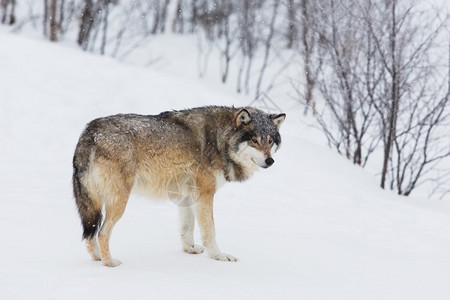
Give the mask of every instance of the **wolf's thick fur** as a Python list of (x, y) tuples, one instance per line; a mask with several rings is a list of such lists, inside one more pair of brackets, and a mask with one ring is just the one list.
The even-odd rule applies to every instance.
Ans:
[[(109, 250), (109, 241), (112, 229), (123, 214), (130, 194), (133, 191), (159, 198), (169, 198), (183, 200), (179, 206), (181, 225), (181, 234), (183, 250), (189, 253), (203, 253), (203, 247), (194, 244), (193, 231), (196, 216), (201, 232), (203, 243), (210, 257), (218, 260), (237, 261), (233, 256), (220, 252), (215, 240), (215, 233), (213, 215), (213, 198), (216, 191), (224, 181), (244, 181), (259, 167), (267, 168), (274, 163), (272, 156), (281, 143), (279, 128), (285, 118), (285, 114), (269, 115), (255, 108), (203, 107), (188, 110), (165, 112), (155, 116), (146, 116), (133, 114), (119, 115), (96, 119), (89, 123), (79, 139), (73, 159), (73, 184), (74, 194), (83, 227), (83, 237), (86, 241), (87, 248), (93, 259), (102, 261), (106, 266), (115, 266), (121, 263), (117, 260), (112, 259)], [(104, 207), (105, 215), (102, 223), (102, 211)]]

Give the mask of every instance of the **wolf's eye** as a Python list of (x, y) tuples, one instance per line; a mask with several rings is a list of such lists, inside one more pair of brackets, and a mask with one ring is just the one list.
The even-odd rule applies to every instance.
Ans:
[(257, 137), (256, 139), (255, 137), (251, 139), (251, 143), (255, 145), (259, 144), (258, 143)]
[(271, 139), (268, 140), (269, 145), (271, 145), (273, 142), (273, 140)]

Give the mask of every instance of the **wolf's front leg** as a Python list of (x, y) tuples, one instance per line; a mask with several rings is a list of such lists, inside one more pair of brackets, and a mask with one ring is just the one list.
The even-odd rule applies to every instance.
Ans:
[(184, 251), (190, 254), (199, 254), (205, 251), (203, 247), (194, 243), (194, 233), (195, 217), (194, 212), (192, 206), (184, 207), (179, 206), (178, 210), (179, 208), (181, 238), (183, 250)]
[(195, 206), (195, 213), (200, 230), (202, 235), (202, 239), (203, 243), (207, 250), (209, 257), (217, 260), (226, 261), (230, 261), (234, 262), (238, 260), (231, 255), (222, 253), (217, 245), (215, 238), (215, 231), (213, 215), (213, 197), (214, 193), (208, 188), (205, 189), (201, 188), (200, 192), (200, 196)]

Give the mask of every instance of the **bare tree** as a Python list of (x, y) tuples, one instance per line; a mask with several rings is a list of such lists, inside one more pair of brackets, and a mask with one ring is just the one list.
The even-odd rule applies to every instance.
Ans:
[(152, 31), (151, 29), (152, 34), (156, 34), (160, 23), (161, 14), (161, 10), (160, 5), (161, 5), (159, 0), (157, 0), (153, 2), (155, 6), (153, 11), (154, 13), (153, 24)]
[(316, 34), (318, 56), (321, 60), (319, 72), (313, 74), (320, 92), (325, 102), (322, 113), (318, 116), (318, 120), (330, 144), (357, 164), (364, 166), (367, 162), (369, 157), (381, 145), (382, 158), (381, 187), (396, 190), (398, 194), (409, 195), (419, 184), (431, 179), (431, 171), (444, 159), (450, 156), (450, 134), (448, 130), (450, 114), (450, 102), (448, 92), (448, 74), (442, 71), (440, 53), (444, 52), (437, 38), (442, 34), (446, 20), (440, 20), (431, 14), (429, 10), (416, 8), (415, 4), (408, 1), (390, 0), (382, 2), (369, 1), (365, 2), (339, 1), (330, 0), (329, 5), (322, 3), (317, 23), (307, 22), (312, 25), (306, 30), (314, 30)]
[(321, 67), (321, 59), (316, 59), (316, 68), (313, 67), (313, 56), (315, 52), (316, 38), (318, 41), (318, 35), (315, 31), (317, 28), (316, 24), (317, 22), (317, 17), (313, 17), (319, 15), (316, 5), (307, 0), (301, 0), (300, 4), (301, 8), (300, 11), (301, 15), (300, 19), (301, 31), (301, 38), (300, 51), (303, 57), (303, 69), (305, 77), (305, 84), (304, 93), (305, 107), (304, 114), (306, 115), (310, 107), (314, 108), (312, 109), (315, 115), (315, 103), (313, 99), (313, 93), (316, 84), (315, 75)]
[[(58, 12), (59, 14), (59, 18), (61, 15), (61, 11), (62, 13), (63, 9), (58, 9), (58, 0), (51, 0), (50, 11), (50, 40), (53, 41), (57, 41), (58, 39), (59, 23), (58, 16)], [(59, 3), (59, 4), (63, 4), (61, 3)]]
[(191, 16), (189, 22), (190, 20), (190, 33), (191, 33), (195, 32), (198, 21), (198, 17), (200, 12), (200, 8), (198, 2), (200, 1), (196, 0), (192, 0), (191, 5)]
[[(393, 152), (390, 157), (390, 166), (391, 176), (390, 188), (396, 190), (398, 194), (407, 196), (419, 185), (424, 182), (422, 178), (426, 175), (438, 165), (442, 159), (450, 156), (450, 135), (446, 131), (448, 124), (444, 128), (443, 121), (448, 121), (450, 116), (448, 107), (449, 99), (448, 95), (438, 102), (433, 104), (431, 107), (422, 101), (420, 106), (412, 103), (415, 107), (401, 132), (398, 132), (394, 139)], [(439, 95), (432, 94), (433, 98)]]
[(94, 21), (94, 14), (95, 16), (94, 5), (93, 0), (84, 0), (84, 5), (82, 11), (81, 18), (81, 22), (79, 30), (78, 38), (77, 43), (81, 46), (83, 50), (87, 50), (92, 27), (93, 27)]
[(197, 19), (196, 23), (200, 24), (206, 36), (206, 38), (212, 41), (222, 37), (224, 33), (224, 29), (226, 22), (229, 22), (229, 18), (232, 8), (230, 0), (222, 0), (216, 4), (213, 9), (208, 9), (207, 3), (205, 0), (202, 12), (197, 14)]
[(232, 49), (233, 43), (235, 42), (239, 28), (232, 28), (230, 20), (232, 16), (233, 8), (233, 4), (231, 0), (222, 0), (221, 4), (221, 8), (223, 11), (223, 18), (221, 18), (219, 26), (221, 26), (221, 32), (223, 33), (223, 47), (219, 46), (220, 51), (221, 55), (221, 60), (223, 68), (221, 79), (224, 84), (227, 80), (231, 61), (237, 52)]
[(172, 25), (172, 32), (183, 33), (184, 31), (184, 5), (183, 0), (177, 0), (177, 3), (175, 9), (175, 17), (173, 18)]
[(159, 32), (163, 33), (165, 30), (165, 26), (167, 18), (167, 13), (170, 0), (156, 0), (152, 2), (154, 3), (149, 3), (149, 7), (152, 6), (153, 14), (153, 25), (151, 31), (152, 34), (156, 34)]
[(112, 52), (112, 57), (116, 57), (118, 53), (122, 43), (125, 32), (126, 32), (132, 18), (132, 13), (135, 8), (136, 3), (137, 2), (133, 1), (130, 6), (126, 7), (123, 13), (124, 16), (125, 14), (125, 19), (121, 22), (121, 26), (119, 30), (117, 32), (115, 42), (114, 49)]
[[(449, 151), (440, 147), (442, 132), (440, 126), (448, 117), (448, 95), (443, 95), (444, 77), (438, 69), (439, 61), (433, 59), (432, 54), (437, 43), (435, 38), (444, 30), (445, 21), (439, 21), (429, 10), (417, 9), (414, 3), (390, 0), (383, 3), (373, 3), (370, 10), (365, 11), (365, 21), (369, 20), (366, 16), (375, 14), (379, 18), (383, 18), (384, 22), (370, 22), (371, 37), (375, 43), (380, 66), (385, 70), (383, 84), (383, 88), (379, 90), (380, 94), (375, 104), (381, 121), (381, 131), (383, 138), (383, 159), (380, 185), (384, 189), (389, 176), (391, 189), (396, 189), (399, 194), (409, 195), (431, 164), (449, 155)], [(434, 82), (429, 81), (433, 78)]]
[(5, 24), (12, 25), (16, 22), (15, 11), (16, 0), (2, 0), (0, 1), (1, 15), (1, 20), (2, 24)]
[(103, 28), (102, 41), (100, 50), (100, 54), (103, 55), (105, 54), (105, 50), (107, 41), (108, 21), (109, 14), (110, 8), (109, 10), (109, 5), (111, 1), (112, 0), (104, 0), (103, 7), (102, 16)]
[[(287, 0), (287, 16), (289, 21), (288, 28), (286, 35), (287, 41), (287, 47), (289, 48), (293, 48), (295, 43), (297, 39), (298, 31), (298, 23), (296, 14), (297, 10), (297, 3), (293, 0)], [(303, 2), (308, 0), (302, 0), (302, 2)]]
[[(397, 123), (399, 110), (400, 92), (399, 71), (400, 67), (399, 65), (400, 61), (397, 56), (398, 52), (396, 42), (399, 40), (397, 36), (399, 23), (397, 20), (396, 1), (385, 1), (387, 12), (390, 17), (388, 28), (389, 32), (388, 53), (383, 52), (384, 49), (379, 49), (383, 62), (388, 72), (390, 79), (388, 83), (390, 86), (390, 105), (388, 105), (386, 111), (378, 110), (381, 114), (383, 121), (384, 150), (383, 163), (381, 177), (381, 187), (385, 188), (386, 177), (388, 170), (388, 165), (393, 144), (397, 129)], [(383, 46), (375, 34), (373, 34), (374, 40), (378, 43), (378, 47)]]
[(271, 51), (273, 40), (275, 33), (275, 24), (278, 14), (279, 1), (275, 1), (272, 5), (273, 5), (272, 10), (271, 20), (270, 20), (268, 33), (264, 44), (264, 55), (263, 62), (258, 78), (256, 86), (255, 99), (257, 99), (258, 98), (261, 91), (261, 86), (264, 74), (269, 62), (270, 51)]
[(250, 73), (254, 57), (256, 53), (257, 49), (258, 42), (256, 34), (256, 13), (257, 13), (256, 9), (257, 7), (255, 1), (245, 0), (239, 9), (239, 14), (238, 19), (240, 31), (240, 40), (241, 58), (242, 58), (238, 73), (237, 91), (239, 94), (242, 90), (242, 74), (246, 73), (244, 81), (244, 88), (247, 95), (249, 92), (249, 87)]
[[(346, 3), (338, 2), (331, 0), (328, 7), (323, 7), (323, 13), (329, 17), (324, 16), (321, 23), (317, 27), (320, 37), (323, 64), (317, 74), (313, 75), (318, 81), (318, 88), (325, 102), (325, 112), (317, 116), (330, 144), (334, 146), (338, 152), (344, 154), (356, 164), (364, 166), (375, 149), (380, 138), (371, 131), (375, 116), (375, 109), (369, 91), (373, 90), (378, 81), (380, 76), (371, 60), (374, 46), (368, 40), (367, 29), (360, 25), (361, 19), (357, 17), (357, 8)], [(311, 72), (310, 63), (306, 62), (307, 72)]]
[(61, 33), (61, 24), (63, 20), (64, 16), (64, 10), (65, 0), (44, 0), (43, 28), (44, 36), (48, 37), (50, 41), (58, 41)]
[(170, 3), (170, 0), (164, 0), (164, 3), (161, 10), (160, 28), (160, 32), (163, 33), (165, 32), (165, 29), (167, 17), (168, 7)]
[[(94, 3), (94, 0), (83, 0), (83, 5), (81, 17), (81, 22), (79, 30), (77, 43), (81, 46), (83, 50), (87, 51), (90, 43), (90, 50), (93, 51), (95, 47), (95, 43), (97, 38), (101, 28), (102, 30), (102, 38), (100, 48), (100, 55), (105, 53), (108, 25), (108, 20), (110, 9), (110, 4), (117, 4), (117, 0), (96, 0)], [(103, 24), (102, 28), (99, 27)]]

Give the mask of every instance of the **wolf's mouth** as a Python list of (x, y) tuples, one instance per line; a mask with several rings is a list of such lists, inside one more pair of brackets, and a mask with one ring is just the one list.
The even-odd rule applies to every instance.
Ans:
[(257, 163), (254, 159), (255, 158), (251, 158), (252, 162), (258, 167), (264, 168), (268, 168), (270, 166), (266, 164), (262, 166)]
[(251, 157), (251, 161), (257, 166), (260, 167), (258, 163), (252, 158)]

